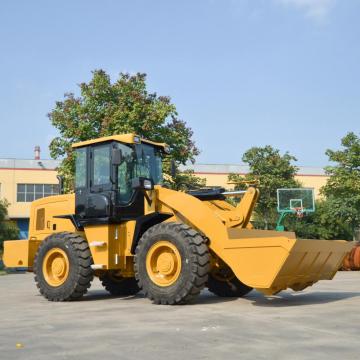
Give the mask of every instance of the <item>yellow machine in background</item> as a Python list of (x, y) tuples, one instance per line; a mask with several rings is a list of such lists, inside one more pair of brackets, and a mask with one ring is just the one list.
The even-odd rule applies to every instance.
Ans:
[[(223, 189), (204, 189), (181, 192), (172, 190), (162, 185), (162, 156), (169, 151), (165, 144), (148, 141), (133, 134), (106, 137), (74, 144), (76, 160), (75, 193), (49, 197), (34, 201), (31, 208), (29, 240), (6, 241), (4, 247), (4, 262), (7, 267), (27, 267), (35, 272), (35, 280), (40, 291), (47, 299), (54, 301), (75, 300), (85, 294), (94, 276), (98, 276), (107, 290), (116, 295), (134, 295), (141, 289), (153, 302), (161, 304), (177, 304), (192, 301), (204, 287), (220, 296), (243, 296), (254, 288), (265, 294), (274, 294), (287, 288), (299, 291), (322, 279), (332, 279), (351, 247), (347, 241), (297, 240), (294, 233), (259, 230), (254, 230), (250, 223), (251, 215), (259, 195), (258, 189), (251, 185), (247, 191), (227, 192)], [(229, 204), (225, 199), (231, 196), (243, 196), (236, 207)]]

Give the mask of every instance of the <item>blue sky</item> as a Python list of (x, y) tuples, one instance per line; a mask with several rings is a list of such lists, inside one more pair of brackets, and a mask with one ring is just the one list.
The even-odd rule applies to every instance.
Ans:
[(0, 157), (33, 157), (33, 145), (41, 145), (43, 157), (49, 157), (47, 146), (56, 133), (46, 115), (67, 91), (77, 92), (77, 83), (90, 80), (92, 69), (103, 68), (115, 79), (120, 71), (147, 72), (149, 89), (161, 95), (170, 95), (180, 115), (193, 129), (196, 142), (202, 152), (197, 161), (204, 163), (239, 163), (244, 151), (253, 146), (270, 145), (297, 156), (299, 165), (320, 166), (328, 164), (325, 149), (340, 147), (340, 138), (349, 131), (360, 132), (360, 0), (195, 0), (171, 1), (167, 0), (37, 1), (1, 0), (0, 5)]

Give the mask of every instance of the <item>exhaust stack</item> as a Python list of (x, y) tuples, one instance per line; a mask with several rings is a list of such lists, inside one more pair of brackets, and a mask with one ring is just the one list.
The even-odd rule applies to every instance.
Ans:
[(41, 149), (40, 151), (40, 146), (36, 145), (38, 146), (35, 146), (34, 151), (34, 159), (36, 160), (40, 160), (40, 155)]

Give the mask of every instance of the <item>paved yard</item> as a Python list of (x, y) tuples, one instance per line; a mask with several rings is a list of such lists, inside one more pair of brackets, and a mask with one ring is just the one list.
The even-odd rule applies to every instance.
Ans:
[[(126, 298), (114, 298), (102, 290), (100, 283), (96, 280), (84, 300), (71, 303), (50, 303), (38, 294), (31, 274), (21, 274), (0, 276), (0, 356), (1, 360), (20, 359), (53, 360), (62, 359), (147, 359), (253, 359), (359, 359), (360, 307), (360, 273), (340, 272), (333, 281), (321, 282), (300, 293), (287, 291), (269, 299), (254, 291), (243, 299), (220, 299), (204, 291), (195, 305), (179, 306), (157, 306), (141, 296)], [(17, 343), (23, 344), (19, 348), (15, 347)]]

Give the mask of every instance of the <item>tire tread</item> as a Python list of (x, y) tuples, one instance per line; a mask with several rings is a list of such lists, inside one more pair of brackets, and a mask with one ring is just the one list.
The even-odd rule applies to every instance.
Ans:
[[(136, 249), (134, 261), (135, 261), (135, 276), (138, 281), (139, 287), (143, 289), (144, 294), (156, 304), (166, 304), (168, 305), (192, 303), (207, 283), (208, 275), (210, 268), (210, 254), (204, 238), (196, 231), (186, 224), (182, 223), (169, 222), (155, 225), (146, 231), (141, 238)], [(180, 233), (184, 241), (191, 251), (191, 256), (192, 262), (190, 279), (180, 293), (164, 298), (151, 291), (147, 285), (145, 278), (139, 271), (139, 267), (140, 255), (145, 245), (156, 233)]]
[[(93, 262), (90, 250), (87, 241), (79, 234), (68, 232), (60, 232), (51, 235), (44, 240), (39, 247), (34, 260), (34, 267), (35, 282), (41, 294), (50, 301), (68, 301), (77, 300), (83, 296), (91, 285), (93, 278), (93, 270), (90, 268)], [(46, 252), (43, 254), (44, 249), (49, 243), (58, 241), (59, 240), (67, 244), (69, 249), (71, 249), (78, 259), (78, 265), (75, 271), (76, 274), (75, 279), (71, 284), (64, 284), (61, 286), (65, 289), (54, 295), (47, 285), (45, 279), (38, 273), (41, 271), (42, 265), (41, 261)]]

